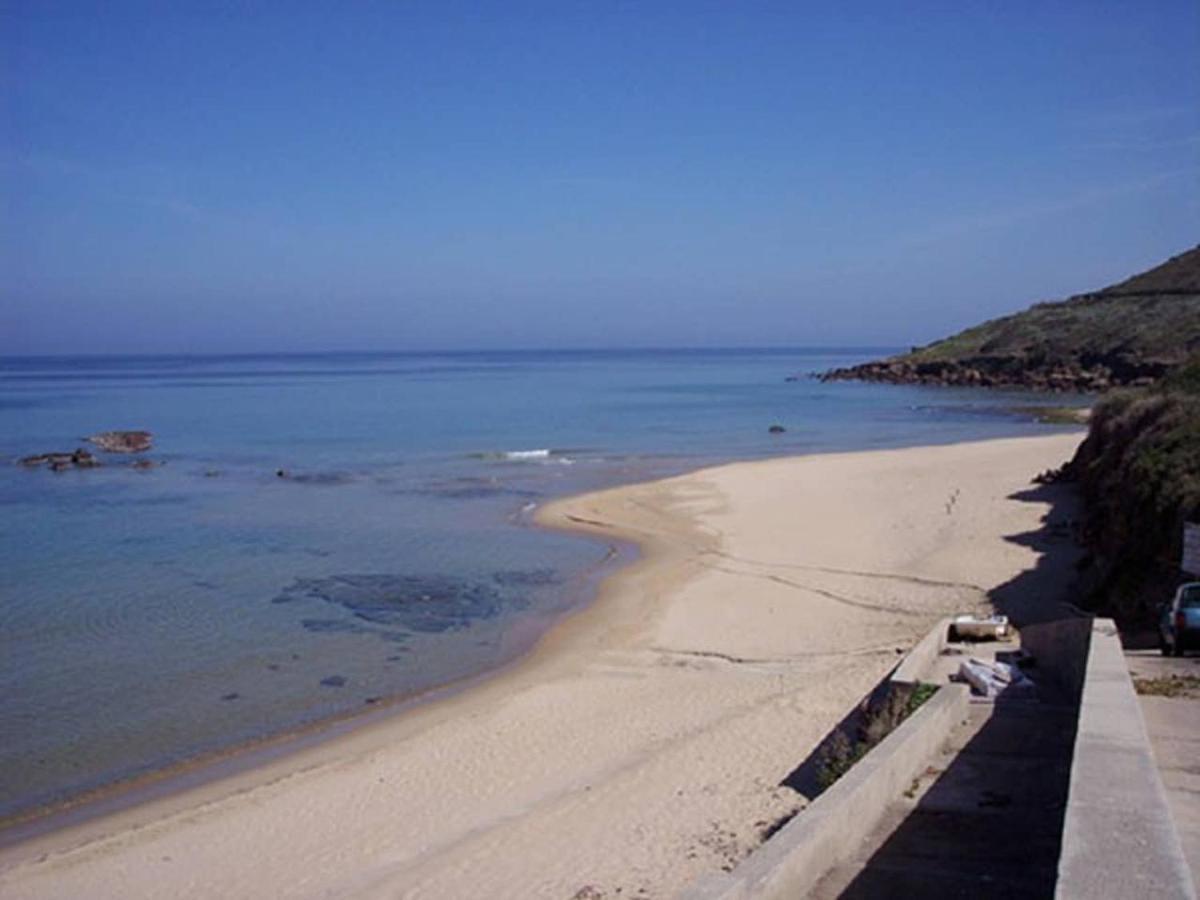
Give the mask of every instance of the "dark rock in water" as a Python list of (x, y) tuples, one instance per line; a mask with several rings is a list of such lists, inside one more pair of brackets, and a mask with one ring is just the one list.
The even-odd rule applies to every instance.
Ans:
[(71, 467), (84, 468), (91, 468), (101, 466), (100, 462), (91, 452), (81, 448), (71, 452), (51, 452), (24, 457), (19, 460), (20, 464), (29, 467), (47, 466), (53, 471), (63, 471)]
[[(342, 575), (321, 578), (301, 578), (272, 600), (277, 604), (306, 599), (317, 599), (343, 607), (359, 620), (376, 625), (405, 629), (412, 632), (437, 633), (465, 628), (474, 620), (493, 617), (501, 611), (503, 605), (501, 593), (493, 585), (450, 576)], [(379, 631), (381, 637), (394, 640), (395, 635)]]
[(523, 570), (504, 570), (495, 572), (492, 577), (499, 585), (511, 587), (531, 587), (552, 585), (561, 582), (561, 577), (554, 569), (546, 568)]
[(215, 478), (220, 476), (221, 472), (219, 470), (211, 469), (207, 470), (203, 473), (205, 478)]
[(19, 462), (23, 465), (33, 467), (61, 462), (70, 463), (72, 454), (67, 453), (52, 452), (28, 456), (21, 458)]
[(283, 469), (278, 469), (275, 473), (276, 477), (283, 479), (289, 478), (289, 473)]
[(768, 432), (772, 434), (781, 434), (786, 432), (786, 428), (779, 424), (773, 424), (768, 428)]
[(369, 705), (373, 705), (378, 703), (383, 699), (379, 696), (369, 696), (363, 699), (364, 704)]
[(132, 469), (139, 470), (148, 470), (160, 467), (164, 464), (160, 462), (148, 459), (139, 459), (130, 464)]
[(84, 468), (96, 467), (100, 465), (99, 461), (92, 453), (85, 449), (79, 448), (74, 451), (71, 455), (71, 463), (77, 467)]
[(150, 432), (141, 430), (129, 431), (107, 431), (90, 436), (85, 439), (105, 452), (116, 453), (134, 453), (146, 451), (152, 447), (153, 436)]
[(221, 697), (221, 700), (226, 701), (231, 701), (236, 700), (240, 698), (240, 694), (236, 692), (232, 692), (226, 694)]
[(320, 684), (327, 687), (342, 687), (347, 683), (347, 679), (345, 677), (338, 675), (333, 675), (325, 678), (321, 679)]

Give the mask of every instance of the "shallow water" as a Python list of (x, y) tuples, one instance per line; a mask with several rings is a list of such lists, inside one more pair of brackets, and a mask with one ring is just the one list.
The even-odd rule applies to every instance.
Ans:
[[(1034, 395), (794, 381), (784, 377), (849, 364), (878, 354), (868, 351), (763, 350), (25, 359), (0, 359), (0, 457), (82, 447), (81, 436), (119, 427), (153, 430), (155, 469), (134, 470), (128, 457), (102, 454), (103, 468), (59, 472), (0, 465), (0, 817), (180, 761), (477, 673), (511, 658), (558, 616), (587, 597), (587, 577), (610, 556), (604, 544), (528, 528), (530, 509), (550, 496), (677, 472), (719, 461), (806, 452), (910, 445), (1052, 431), (1004, 408), (1039, 401)], [(784, 435), (768, 435), (772, 422), (786, 426)]]

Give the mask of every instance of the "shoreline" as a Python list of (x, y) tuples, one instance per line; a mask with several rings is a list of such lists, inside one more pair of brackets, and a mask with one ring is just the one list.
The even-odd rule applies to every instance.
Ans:
[(604, 579), (635, 561), (640, 552), (635, 544), (610, 539), (604, 558), (573, 577), (576, 602), (530, 639), (522, 639), (511, 657), (498, 664), (448, 682), (409, 692), (382, 697), (367, 708), (349, 710), (281, 731), (199, 754), (125, 778), (74, 793), (61, 800), (25, 809), (0, 820), (0, 853), (55, 834), (87, 827), (90, 822), (119, 815), (132, 809), (162, 802), (230, 779), (246, 775), (328, 742), (338, 741), (357, 730), (413, 713), (426, 705), (447, 702), (520, 665), (534, 652), (544, 636), (561, 622), (592, 603)]
[[(769, 470), (828, 469), (924, 456), (1003, 452), (1008, 446), (1034, 448), (1033, 456), (1054, 456), (1080, 440), (1081, 435), (1059, 435), (906, 449), (789, 457), (727, 464), (661, 480), (550, 501), (535, 512), (538, 525), (638, 544), (640, 556), (605, 577), (590, 601), (551, 625), (527, 652), (442, 696), (352, 716), (344, 731), (246, 770), (99, 819), (32, 838), (0, 851), (0, 886), (23, 869), (36, 882), (60, 864), (75, 874), (91, 868), (72, 857), (94, 857), (111, 862), (123, 846), (156, 836), (186, 846), (191, 816), (222, 832), (248, 828), (258, 801), (311, 808), (296, 780), (334, 800), (393, 752), (406, 775), (419, 770), (433, 731), (459, 732), (477, 751), (505, 755), (491, 731), (470, 728), (472, 720), (491, 718), (502, 724), (505, 705), (534, 705), (532, 710), (517, 710), (513, 720), (540, 731), (541, 752), (526, 759), (499, 758), (527, 801), (501, 797), (484, 813), (453, 803), (459, 823), (438, 843), (417, 833), (401, 868), (408, 876), (424, 872), (433, 891), (441, 873), (455, 871), (449, 861), (477, 858), (493, 831), (498, 840), (517, 809), (579, 805), (580, 779), (591, 781), (631, 765), (654, 768), (656, 743), (679, 744), (720, 729), (723, 718), (690, 699), (686, 715), (675, 710), (703, 684), (727, 696), (724, 717), (757, 716), (783, 696), (804, 695), (812, 666), (847, 667), (853, 676), (817, 704), (823, 711), (804, 739), (815, 742), (831, 714), (839, 717), (895, 658), (897, 635), (915, 631), (934, 615), (919, 608), (878, 609), (822, 582), (813, 594), (843, 595), (833, 603), (845, 626), (813, 638), (805, 653), (782, 654), (789, 634), (775, 627), (754, 632), (721, 612), (719, 594), (694, 589), (708, 577), (743, 579), (747, 572), (718, 574), (729, 568), (766, 568), (750, 573), (763, 596), (789, 590), (780, 571), (797, 567), (770, 559), (776, 548), (758, 534), (758, 555), (738, 553), (737, 540), (713, 523), (731, 515), (731, 503), (712, 484), (770, 485)], [(658, 682), (663, 697), (651, 705), (664, 722), (640, 721), (629, 736), (637, 746), (631, 762), (627, 746), (610, 747), (581, 772), (561, 772), (555, 787), (547, 788), (541, 773), (529, 772), (530, 763), (560, 763), (545, 753), (580, 736), (558, 720), (562, 716), (579, 725), (592, 721), (587, 712), (625, 710), (637, 720), (639, 691), (631, 694), (620, 680)], [(338, 881), (339, 892), (380, 890), (400, 873), (360, 859), (351, 879)], [(834, 563), (806, 569), (825, 580), (909, 578), (879, 565), (867, 576)], [(794, 813), (798, 798), (767, 787), (763, 816)], [(879, 640), (864, 644), (855, 630), (870, 620)], [(952, 580), (927, 579), (926, 591), (947, 593)], [(561, 710), (537, 696), (549, 692), (572, 701)], [(538, 816), (516, 813), (522, 827), (538, 830)], [(690, 592), (688, 613), (680, 613), (681, 593)], [(444, 739), (434, 750), (459, 747), (459, 741)], [(902, 624), (877, 626), (876, 617)], [(1023, 485), (1040, 469), (1024, 472)], [(701, 847), (721, 846), (717, 837)]]
[[(68, 829), (148, 803), (205, 786), (254, 769), (327, 740), (337, 740), (350, 731), (396, 715), (406, 715), (425, 704), (443, 701), (518, 666), (534, 652), (548, 633), (595, 602), (603, 581), (642, 556), (636, 538), (577, 523), (548, 521), (548, 511), (572, 500), (608, 491), (688, 477), (731, 466), (754, 465), (795, 458), (951, 446), (972, 441), (853, 450), (839, 449), (703, 463), (694, 468), (645, 480), (621, 481), (579, 494), (565, 494), (550, 498), (531, 511), (519, 510), (510, 517), (516, 527), (565, 532), (609, 546), (604, 559), (571, 577), (579, 585), (571, 590), (574, 599), (544, 627), (518, 642), (519, 649), (502, 662), (453, 680), (407, 692), (382, 696), (367, 708), (350, 709), (270, 733), (206, 751), (67, 794), (60, 799), (25, 807), (0, 819), (0, 851), (57, 831)], [(984, 440), (1013, 440), (1021, 437)]]

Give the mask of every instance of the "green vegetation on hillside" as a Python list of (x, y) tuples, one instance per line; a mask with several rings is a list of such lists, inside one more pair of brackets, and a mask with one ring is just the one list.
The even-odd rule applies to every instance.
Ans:
[(1056, 302), (1038, 304), (1023, 312), (986, 322), (950, 337), (893, 358), (828, 373), (826, 378), (959, 385), (1021, 385), (1039, 389), (1101, 391), (1113, 386), (1147, 385), (1179, 366), (1200, 349), (1200, 250), (1198, 246), (1158, 266), (1103, 290)]
[(1069, 474), (1079, 481), (1087, 512), (1086, 538), (1094, 559), (1090, 577), (1095, 586), (1090, 604), (1128, 620), (1147, 619), (1179, 578), (1182, 525), (1188, 521), (1200, 521), (1200, 358), (1200, 353), (1153, 388), (1112, 392), (1094, 407), (1088, 435), (1069, 467)]
[(1105, 393), (1091, 412), (1088, 436), (1061, 476), (1078, 480), (1087, 512), (1085, 534), (1091, 561), (1082, 571), (1089, 606), (1130, 623), (1146, 621), (1180, 578), (1182, 524), (1200, 520), (1200, 246), (1154, 268), (1099, 291), (1033, 307), (1023, 312), (990, 321), (906, 354), (824, 374), (824, 378), (941, 385), (1018, 386), (1042, 390), (1089, 391)]

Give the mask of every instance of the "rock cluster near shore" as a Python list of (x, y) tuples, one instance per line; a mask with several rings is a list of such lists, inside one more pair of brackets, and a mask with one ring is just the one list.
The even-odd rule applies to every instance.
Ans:
[[(19, 461), (21, 465), (31, 468), (44, 467), (56, 472), (72, 469), (96, 468), (103, 465), (101, 459), (87, 449), (78, 448), (70, 452), (54, 451), (22, 457)], [(96, 434), (84, 439), (105, 452), (123, 454), (144, 452), (152, 447), (153, 436), (149, 431), (109, 431)], [(154, 468), (162, 463), (142, 458), (130, 464), (133, 468), (140, 469)]]
[(70, 468), (93, 468), (101, 465), (100, 461), (91, 453), (85, 449), (79, 448), (72, 452), (51, 452), (24, 457), (19, 461), (23, 465), (29, 467), (37, 467), (44, 466), (54, 471), (60, 471)]

